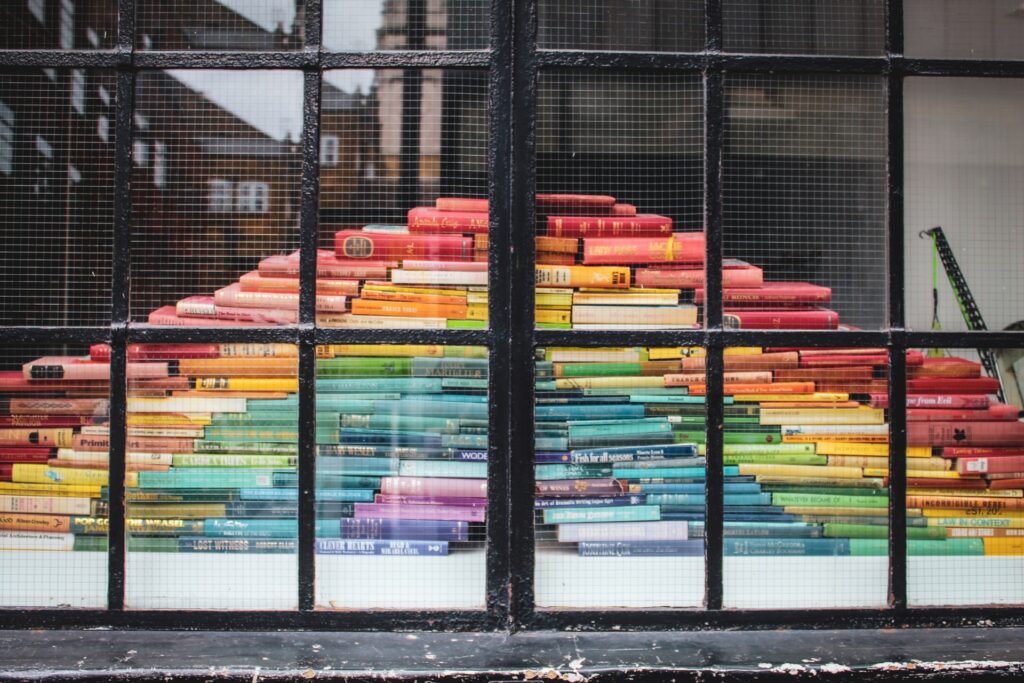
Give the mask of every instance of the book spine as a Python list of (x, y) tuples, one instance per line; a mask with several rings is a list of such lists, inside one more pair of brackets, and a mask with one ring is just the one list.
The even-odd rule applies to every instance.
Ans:
[(579, 542), (578, 553), (581, 557), (691, 557), (702, 556), (704, 552), (704, 544), (702, 540), (665, 541), (643, 540), (636, 541), (589, 541)]
[(340, 537), (348, 539), (419, 540), (463, 542), (468, 541), (468, 523), (464, 521), (387, 519), (387, 518), (350, 518), (341, 520)]
[(543, 523), (548, 524), (577, 523), (628, 522), (656, 521), (660, 519), (660, 507), (656, 505), (613, 507), (603, 508), (550, 508), (543, 510)]
[(583, 264), (588, 265), (619, 264), (635, 264), (640, 265), (677, 262), (699, 263), (704, 260), (704, 233), (674, 233), (664, 237), (639, 237), (627, 238), (605, 237), (587, 237), (583, 239)]
[(487, 214), (489, 205), (487, 198), (446, 197), (438, 197), (435, 201), (435, 208), (440, 211), (444, 211), (449, 212), (454, 211), (480, 213)]
[(547, 235), (554, 237), (567, 237), (571, 238), (588, 237), (640, 237), (668, 235), (672, 232), (672, 218), (649, 214), (630, 216), (561, 216), (549, 215), (547, 219)]
[(456, 234), (471, 233), (486, 233), (488, 229), (488, 214), (479, 212), (440, 210), (429, 207), (414, 207), (407, 212), (407, 225), (410, 233)]
[(821, 329), (838, 329), (839, 315), (834, 311), (823, 309), (821, 310), (794, 311), (784, 310), (726, 310), (723, 315), (723, 323), (726, 327), (737, 329), (763, 328), (768, 329), (802, 329), (806, 330)]
[(582, 287), (628, 289), (630, 285), (630, 271), (628, 267), (552, 266), (538, 265), (535, 269), (535, 284), (539, 287)]
[(485, 509), (467, 506), (417, 505), (406, 505), (367, 503), (356, 503), (354, 517), (359, 518), (380, 518), (403, 519), (438, 520), (481, 522), (485, 521)]
[(315, 550), (317, 554), (358, 555), (405, 556), (444, 556), (448, 554), (448, 542), (440, 540), (436, 541), (372, 539), (326, 539), (320, 538), (315, 541)]
[(352, 313), (359, 315), (399, 316), (408, 317), (466, 318), (466, 306), (455, 304), (441, 304), (381, 301), (370, 299), (359, 299), (352, 300)]
[(392, 259), (411, 258), (429, 260), (456, 261), (471, 261), (473, 257), (473, 240), (459, 235), (433, 235), (411, 234), (407, 235), (366, 233), (353, 230), (342, 230), (335, 234), (335, 248), (338, 259)]

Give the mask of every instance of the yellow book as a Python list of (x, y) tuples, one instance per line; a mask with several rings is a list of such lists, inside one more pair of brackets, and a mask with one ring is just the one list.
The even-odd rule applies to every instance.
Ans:
[(858, 408), (822, 408), (764, 409), (760, 410), (760, 425), (881, 425), (885, 423), (884, 410), (863, 406)]
[[(55, 467), (39, 464), (26, 464), (22, 463), (13, 465), (12, 472), (12, 482), (17, 483), (52, 484), (59, 484), (93, 486), (106, 486), (108, 479), (108, 470), (100, 470), (76, 468)], [(125, 474), (125, 486), (137, 486), (138, 472), (130, 472)]]
[(820, 477), (774, 476), (757, 475), (757, 482), (765, 486), (797, 486), (820, 487), (849, 487), (879, 489), (886, 488), (882, 479), (877, 478), (847, 479)]
[[(844, 402), (849, 400), (849, 394), (843, 393), (825, 393), (820, 392), (807, 394), (737, 394), (733, 395), (735, 402), (759, 402), (763, 403), (782, 402), (792, 403), (797, 402)], [(762, 410), (772, 408), (769, 406), (762, 406)], [(831, 408), (824, 408), (818, 410), (834, 410)], [(789, 410), (808, 410), (803, 408)]]
[(444, 357), (453, 358), (489, 358), (489, 349), (484, 346), (449, 345), (442, 347)]
[(565, 310), (536, 308), (535, 312), (535, 321), (539, 323), (571, 323), (571, 310)]
[(739, 475), (791, 476), (804, 477), (826, 477), (838, 479), (861, 479), (865, 474), (862, 468), (803, 465), (755, 464), (739, 464)]
[[(961, 478), (958, 472), (950, 470), (940, 471), (924, 470), (908, 469), (905, 476), (909, 477), (939, 479), (957, 479)], [(866, 467), (864, 470), (864, 476), (883, 477), (888, 476), (888, 468), (870, 468)]]
[(561, 289), (542, 289), (536, 291), (535, 298), (535, 306), (556, 307), (571, 307), (572, 303), (572, 294), (573, 290), (569, 289), (565, 290)]
[(1019, 519), (1024, 520), (1024, 510), (986, 510), (947, 508), (924, 508), (922, 511), (924, 517), (943, 517), (958, 516), (970, 519), (982, 519), (986, 518), (1001, 519)]
[[(685, 357), (706, 357), (706, 349), (702, 347), (653, 347), (649, 349), (650, 356), (650, 360), (666, 360), (679, 359)], [(729, 347), (724, 350), (724, 355), (753, 355), (762, 353), (762, 347)]]
[(475, 292), (471, 291), (467, 293), (466, 300), (467, 304), (481, 304), (486, 305), (489, 303), (488, 292)]
[(965, 517), (938, 517), (925, 514), (928, 526), (941, 526), (949, 528), (999, 528), (1024, 529), (1024, 517), (1019, 518)]
[(466, 319), (473, 320), (481, 320), (485, 321), (488, 320), (488, 308), (487, 304), (473, 304), (467, 305), (466, 314)]
[(318, 347), (318, 353), (320, 349), (327, 349), (332, 355), (320, 357), (354, 356), (379, 357), (443, 357), (445, 353), (443, 345), (409, 344), (398, 345), (394, 344), (381, 345), (359, 344), (335, 344)]
[(187, 518), (224, 517), (226, 513), (226, 503), (146, 503), (142, 504), (129, 502), (126, 506), (126, 515), (131, 518)]
[[(870, 443), (848, 442), (836, 440), (818, 441), (816, 452), (823, 455), (870, 456), (887, 458), (889, 454), (888, 443)], [(932, 450), (931, 446), (908, 446), (905, 455), (909, 458), (932, 458)]]
[(625, 376), (621, 377), (609, 376), (602, 377), (559, 378), (555, 380), (556, 389), (601, 388), (641, 388), (664, 387), (664, 376)]
[(617, 347), (587, 348), (565, 347), (546, 347), (544, 360), (555, 362), (640, 362), (648, 360), (648, 354), (646, 349), (633, 347)]
[[(828, 455), (828, 464), (833, 465), (881, 469), (887, 469), (889, 461), (888, 457), (835, 455)], [(912, 463), (915, 470), (920, 471), (944, 471), (949, 468), (951, 461), (938, 457), (916, 458)]]
[(7, 482), (0, 482), (0, 494), (9, 495), (34, 496), (88, 497), (92, 498), (101, 496), (101, 486), (87, 485), (69, 485), (49, 483), (43, 484)]
[(275, 391), (298, 392), (298, 378), (263, 378), (241, 377), (205, 377), (194, 379), (194, 388), (198, 390), (258, 391)]
[(187, 424), (199, 426), (204, 426), (212, 424), (212, 415), (209, 413), (128, 413), (126, 417), (128, 425), (134, 426), (151, 425)]
[(421, 287), (368, 283), (364, 285), (364, 289), (369, 290), (383, 291), (402, 292), (413, 294), (427, 294), (449, 296), (465, 297), (468, 293), (463, 289), (452, 289)]
[(220, 356), (225, 357), (298, 357), (298, 346), (293, 344), (281, 344), (273, 343), (269, 344), (253, 343), (226, 343), (220, 345)]
[(804, 515), (833, 516), (870, 516), (885, 517), (888, 513), (888, 507), (848, 507), (826, 506), (783, 506), (784, 512), (789, 514)]
[(917, 495), (971, 497), (994, 498), (1019, 498), (1024, 497), (1024, 491), (1017, 489), (996, 490), (976, 489), (936, 488), (921, 487), (907, 487), (907, 495)]
[(1024, 538), (1016, 537), (987, 537), (982, 539), (984, 544), (984, 554), (987, 556), (991, 555), (1000, 556), (1011, 556), (1024, 555)]
[[(858, 442), (861, 444), (888, 444), (888, 434), (866, 434), (844, 433), (828, 434), (832, 438), (841, 439), (848, 442)], [(822, 438), (822, 434), (785, 434), (784, 432), (782, 439), (784, 443), (800, 443), (817, 442)]]

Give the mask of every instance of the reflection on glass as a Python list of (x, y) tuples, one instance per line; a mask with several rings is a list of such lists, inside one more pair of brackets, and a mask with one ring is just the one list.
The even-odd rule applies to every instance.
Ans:
[(736, 52), (792, 54), (879, 55), (884, 52), (885, 20), (885, 3), (881, 0), (722, 0), (725, 51)]
[(1024, 10), (1018, 0), (903, 0), (903, 11), (906, 55), (916, 57), (975, 59), (1024, 59)]
[(706, 467), (701, 445), (705, 442), (705, 396), (685, 383), (703, 372), (703, 349), (641, 348), (550, 348), (537, 351), (535, 405), (536, 546), (535, 585), (537, 604), (545, 606), (606, 607), (693, 606), (703, 600), (703, 531)]
[(304, 2), (292, 0), (139, 0), (136, 12), (136, 47), (145, 50), (287, 50), (302, 48), (304, 26)]
[[(352, 71), (325, 72), (322, 111), (320, 221), (321, 250), (318, 254), (318, 289), (322, 297), (336, 294), (346, 297), (345, 306), (321, 313), (318, 324), (333, 327), (438, 329), (486, 329), (488, 316), (487, 269), (489, 224), (486, 163), (486, 74), (481, 71)], [(280, 278), (290, 265), (280, 257), (261, 262), (260, 271)]]
[(650, 51), (698, 51), (704, 47), (704, 2), (700, 0), (549, 0), (542, 0), (538, 5), (538, 44), (540, 48), (595, 50)]
[(297, 347), (284, 344), (202, 344), (130, 345), (128, 352), (127, 472), (126, 477), (126, 604), (137, 608), (294, 609), (296, 592), (298, 411), (297, 402)]
[(925, 460), (908, 457), (907, 471), (908, 559), (908, 599), (912, 604), (929, 605), (1024, 603), (1024, 423), (1020, 420), (1024, 371), (1024, 352), (1020, 349), (971, 350), (930, 349), (917, 363), (909, 364), (907, 386), (907, 434), (908, 456), (919, 450), (932, 455), (927, 461), (941, 461), (942, 469), (919, 466)]
[(107, 437), (109, 368), (104, 346), (93, 347), (90, 355), (64, 347), (35, 348), (7, 348), (0, 356), (0, 563), (0, 605), (28, 607), (102, 607), (106, 605), (108, 452), (105, 441)]
[[(259, 262), (276, 253), (297, 262), (301, 167), (302, 103), (302, 75), (293, 71), (231, 71), (175, 70), (142, 72), (137, 81), (133, 162), (132, 317), (156, 325), (217, 327), (295, 324), (298, 306), (297, 278), (261, 280)], [(344, 308), (344, 297), (331, 293), (317, 301), (318, 312), (332, 312)]]
[[(886, 604), (888, 533), (888, 428), (885, 407), (887, 358), (886, 349), (727, 348), (725, 356), (724, 451), (725, 478), (724, 601), (730, 607), (769, 608), (799, 608), (880, 606)], [(943, 465), (940, 459), (919, 458), (932, 466)], [(763, 577), (772, 577), (772, 591), (765, 591)], [(691, 394), (701, 387), (690, 385)], [(915, 353), (907, 361), (920, 359)]]
[(113, 207), (114, 107), (115, 80), (113, 71), (74, 69), (34, 69), (0, 73), (0, 241), (0, 325), (101, 325), (109, 323)]
[(762, 283), (739, 278), (725, 270), (723, 299), (726, 324), (737, 328), (784, 329), (822, 329), (879, 328), (886, 321), (886, 122), (883, 78), (852, 76), (736, 76), (727, 80), (727, 143), (725, 161), (724, 254), (763, 269)]
[(536, 224), (536, 321), (539, 328), (606, 329), (681, 329), (697, 327), (701, 318), (694, 292), (704, 283), (704, 236), (702, 230), (702, 96), (697, 78), (645, 74), (626, 77), (616, 75), (543, 72), (539, 83)]
[(488, 437), (488, 360), (486, 347), (411, 345), (330, 345), (317, 348), (317, 604), (330, 608), (482, 608), (485, 578), (484, 552)]
[(488, 48), (490, 2), (486, 0), (324, 0), (323, 17), (323, 44), (327, 49), (335, 51), (407, 50), (478, 50)]
[(0, 49), (72, 49), (83, 50), (112, 48), (116, 42), (117, 12), (117, 2), (110, 0), (8, 0), (0, 4)]

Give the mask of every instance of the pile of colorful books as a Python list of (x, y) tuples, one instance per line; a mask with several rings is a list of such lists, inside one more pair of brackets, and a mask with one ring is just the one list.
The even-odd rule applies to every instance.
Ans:
[[(704, 355), (700, 349), (548, 349), (538, 364), (536, 420), (536, 496), (538, 539), (543, 547), (573, 547), (582, 556), (680, 556), (701, 554), (705, 498)], [(726, 555), (886, 555), (888, 533), (888, 427), (885, 412), (887, 356), (884, 349), (785, 349), (731, 348), (725, 355), (724, 455), (725, 551)], [(1024, 454), (1024, 424), (1018, 418), (1018, 409), (992, 400), (999, 384), (980, 375), (980, 365), (961, 358), (930, 359), (911, 351), (908, 391), (908, 552), (912, 555), (1024, 555)]]

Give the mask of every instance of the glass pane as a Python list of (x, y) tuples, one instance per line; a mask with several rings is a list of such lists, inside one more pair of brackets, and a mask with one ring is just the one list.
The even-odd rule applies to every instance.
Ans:
[(488, 431), (488, 356), (486, 347), (406, 345), (330, 345), (317, 348), (317, 605), (325, 608), (454, 609), (483, 608), (485, 601), (485, 537)]
[(727, 80), (727, 135), (725, 165), (724, 255), (763, 268), (763, 282), (749, 283), (724, 275), (725, 324), (741, 328), (813, 329), (879, 328), (886, 323), (886, 124), (884, 82), (882, 78), (853, 76), (750, 76), (735, 76)]
[(0, 73), (0, 240), (0, 325), (101, 325), (109, 323), (113, 213), (114, 108), (115, 78), (113, 71), (69, 69), (36, 69)]
[(627, 2), (619, 0), (541, 0), (538, 4), (538, 46), (542, 48), (630, 51), (698, 51), (704, 48), (704, 4), (702, 0), (634, 0)]
[(298, 407), (297, 402), (297, 347), (284, 344), (227, 343), (223, 344), (129, 345), (127, 435), (126, 516), (126, 606), (138, 609), (296, 609)]
[[(727, 607), (760, 608), (821, 608), (885, 606), (887, 599), (888, 575), (888, 417), (877, 401), (886, 395), (888, 356), (884, 348), (761, 349), (727, 348), (725, 359), (724, 452), (725, 478), (724, 601)], [(770, 577), (771, 590), (765, 590), (765, 577)]]
[[(905, 252), (907, 328), (922, 330), (931, 328), (951, 330), (977, 329), (978, 319), (990, 329), (1022, 329), (1024, 281), (1019, 275), (1020, 264), (1024, 262), (1024, 192), (1024, 133), (1021, 129), (1021, 112), (1024, 105), (1024, 82), (1011, 79), (912, 78), (905, 81)], [(974, 298), (977, 309), (969, 328), (958, 302), (968, 296)], [(940, 231), (919, 235), (939, 226)]]
[(486, 0), (324, 0), (323, 15), (323, 46), (332, 51), (409, 50), (471, 50), (488, 49), (490, 3)]
[(921, 57), (971, 59), (1024, 59), (1024, 10), (1018, 0), (904, 0), (905, 51), (908, 56)]
[[(347, 310), (321, 314), (319, 324), (329, 327), (437, 329), (481, 329), (487, 327), (488, 202), (487, 198), (487, 83), (484, 71), (444, 70), (338, 70), (325, 73), (322, 105), (319, 281), (320, 296), (339, 294), (349, 298)], [(261, 262), (260, 271), (274, 277), (286, 272), (289, 262), (279, 259)]]
[(693, 291), (703, 284), (704, 267), (702, 134), (703, 130), (701, 82), (697, 76), (637, 74), (619, 75), (543, 72), (539, 84), (537, 148), (537, 327), (542, 328), (604, 329), (680, 329), (697, 327), (702, 318)]
[[(156, 325), (219, 327), (294, 324), (297, 318), (298, 291), (269, 287), (257, 281), (260, 260), (276, 255), (286, 257), (297, 248), (300, 203), (302, 112), (302, 74), (294, 71), (227, 71), (177, 70), (141, 72), (137, 80), (133, 163), (132, 319)], [(318, 302), (318, 312), (333, 312), (344, 308), (344, 299), (333, 295)]]
[[(1024, 604), (1024, 435), (1024, 423), (1019, 419), (1024, 389), (1024, 349), (928, 349), (908, 366), (907, 401), (907, 481), (908, 551), (907, 566), (908, 600), (912, 605)], [(942, 469), (922, 468), (913, 451), (924, 451), (943, 464)]]
[(287, 50), (302, 48), (304, 27), (304, 0), (138, 0), (136, 14), (136, 48), (144, 50)]
[(0, 49), (108, 49), (115, 46), (117, 37), (117, 0), (6, 0), (0, 7)]
[(703, 373), (703, 350), (687, 348), (549, 348), (538, 351), (536, 364), (535, 448), (536, 518), (535, 592), (537, 605), (548, 607), (675, 607), (700, 605), (704, 598), (703, 531), (706, 468), (702, 450), (705, 434), (705, 397), (685, 383)]
[(102, 356), (103, 347), (93, 347), (92, 354), (81, 348), (36, 345), (32, 347), (7, 347), (0, 356), (0, 526), (0, 606), (104, 608), (107, 601), (107, 455), (105, 442), (109, 412), (109, 365)]
[(795, 54), (826, 54), (860, 56), (882, 55), (884, 51), (885, 5), (884, 0), (723, 0), (724, 42), (725, 51), (733, 52)]

